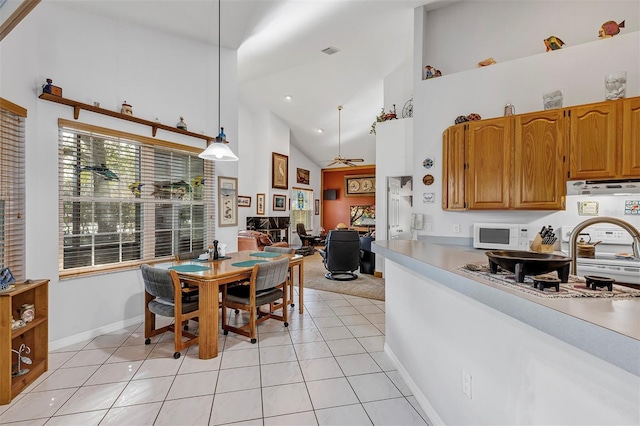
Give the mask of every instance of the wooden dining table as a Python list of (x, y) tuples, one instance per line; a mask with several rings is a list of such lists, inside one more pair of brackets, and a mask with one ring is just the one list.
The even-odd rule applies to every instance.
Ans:
[(299, 297), (298, 302), (300, 315), (303, 313), (304, 265), (302, 255), (255, 251), (248, 250), (231, 253), (227, 253), (224, 259), (210, 261), (197, 259), (164, 262), (156, 263), (153, 267), (176, 270), (181, 281), (191, 286), (197, 286), (199, 291), (199, 359), (210, 359), (218, 356), (219, 312), (219, 295), (220, 287), (237, 281), (250, 279), (255, 263), (277, 260), (285, 256), (290, 258), (289, 265), (289, 296), (285, 288), (286, 305), (293, 302), (293, 294), (294, 268), (298, 266), (298, 289)]

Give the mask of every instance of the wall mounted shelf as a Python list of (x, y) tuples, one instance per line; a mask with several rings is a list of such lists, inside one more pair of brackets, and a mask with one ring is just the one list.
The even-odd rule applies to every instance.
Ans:
[(78, 120), (80, 110), (85, 110), (136, 123), (148, 126), (152, 128), (152, 136), (155, 137), (158, 129), (176, 133), (204, 140), (208, 142), (215, 142), (216, 137), (196, 133), (170, 126), (129, 115), (72, 100), (58, 96), (43, 93), (38, 97), (41, 99), (73, 107), (74, 111), (74, 119)]

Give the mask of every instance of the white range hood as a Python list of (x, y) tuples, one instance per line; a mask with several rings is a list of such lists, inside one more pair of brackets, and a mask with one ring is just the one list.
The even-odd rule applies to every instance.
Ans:
[(567, 182), (567, 195), (619, 195), (640, 193), (640, 179), (621, 179), (617, 180), (592, 180), (570, 181)]

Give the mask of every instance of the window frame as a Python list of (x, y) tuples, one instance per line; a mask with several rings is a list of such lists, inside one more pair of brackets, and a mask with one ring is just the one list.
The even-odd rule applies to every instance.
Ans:
[[(167, 199), (135, 197), (131, 199), (131, 203), (136, 203), (141, 210), (140, 219), (139, 240), (140, 259), (123, 260), (121, 256), (118, 262), (99, 265), (83, 266), (65, 269), (65, 248), (64, 239), (70, 235), (64, 235), (64, 204), (71, 199), (62, 195), (63, 185), (62, 179), (59, 185), (59, 272), (60, 278), (66, 278), (87, 275), (96, 275), (123, 270), (138, 268), (140, 264), (173, 259), (177, 253), (185, 251), (172, 238), (171, 248), (172, 254), (156, 256), (156, 237), (159, 231), (164, 231), (156, 227), (155, 222), (158, 206), (171, 205), (171, 225), (170, 232), (172, 236), (180, 234), (185, 228), (175, 227), (178, 223), (176, 215), (184, 206), (189, 206), (193, 212), (194, 206), (202, 206), (203, 212), (203, 250), (207, 245), (207, 241), (213, 241), (215, 232), (215, 203), (213, 197), (213, 185), (203, 186), (202, 199), (197, 202), (182, 201), (171, 197)], [(199, 154), (203, 149), (195, 147), (98, 126), (62, 119), (58, 119), (58, 127), (60, 134), (58, 142), (59, 150), (63, 146), (62, 135), (63, 131), (87, 133), (93, 133), (100, 137), (111, 138), (123, 141), (128, 141), (139, 146), (139, 161), (140, 173), (150, 172), (141, 165), (147, 161), (142, 158), (149, 154), (154, 155), (154, 150), (166, 148), (168, 152), (175, 152), (191, 156)], [(203, 160), (203, 181), (213, 182), (215, 171), (213, 162)], [(60, 158), (58, 169), (61, 176), (63, 168), (62, 158)], [(153, 210), (145, 212), (144, 209), (149, 207)], [(113, 203), (118, 203), (119, 199), (114, 199)], [(199, 247), (190, 247), (198, 251)], [(82, 202), (82, 196), (77, 200)], [(92, 252), (95, 247), (92, 243)], [(109, 203), (109, 198), (104, 200)], [(190, 237), (193, 239), (193, 231)]]
[[(292, 187), (291, 202), (291, 223), (294, 224), (300, 223), (301, 221), (296, 212), (308, 212), (300, 216), (304, 216), (304, 221), (305, 229), (310, 232), (314, 232), (313, 231), (314, 202), (313, 195), (313, 191), (312, 189), (297, 187)], [(307, 208), (299, 209), (297, 207), (297, 192), (299, 191), (307, 194)]]

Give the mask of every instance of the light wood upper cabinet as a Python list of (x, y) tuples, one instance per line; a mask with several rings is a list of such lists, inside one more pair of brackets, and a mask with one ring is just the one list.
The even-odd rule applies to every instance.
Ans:
[(468, 205), (469, 209), (506, 209), (510, 207), (510, 200), (513, 172), (513, 119), (511, 117), (469, 122), (467, 130), (468, 136), (468, 151), (466, 190)]
[(640, 97), (637, 97), (623, 101), (623, 126), (622, 149), (622, 177), (630, 177), (640, 178)]
[(573, 107), (566, 109), (569, 116), (569, 126), (571, 158), (569, 179), (600, 179), (613, 178), (617, 176), (616, 158), (618, 116), (618, 108), (621, 102), (613, 101), (599, 103)]
[(465, 123), (449, 127), (443, 134), (443, 193), (442, 206), (444, 210), (483, 209), (560, 210), (565, 208), (566, 180), (591, 180), (640, 178), (640, 96), (629, 99), (610, 101)]
[(514, 145), (515, 153), (515, 178), (513, 207), (519, 209), (564, 209), (566, 186), (565, 182), (566, 170), (565, 162), (566, 152), (564, 133), (564, 110), (551, 110), (515, 116), (515, 141)]
[(465, 184), (465, 150), (466, 132), (467, 124), (450, 127), (443, 132), (443, 195), (442, 199), (443, 209), (454, 210), (458, 210), (465, 209), (465, 194), (464, 190)]

